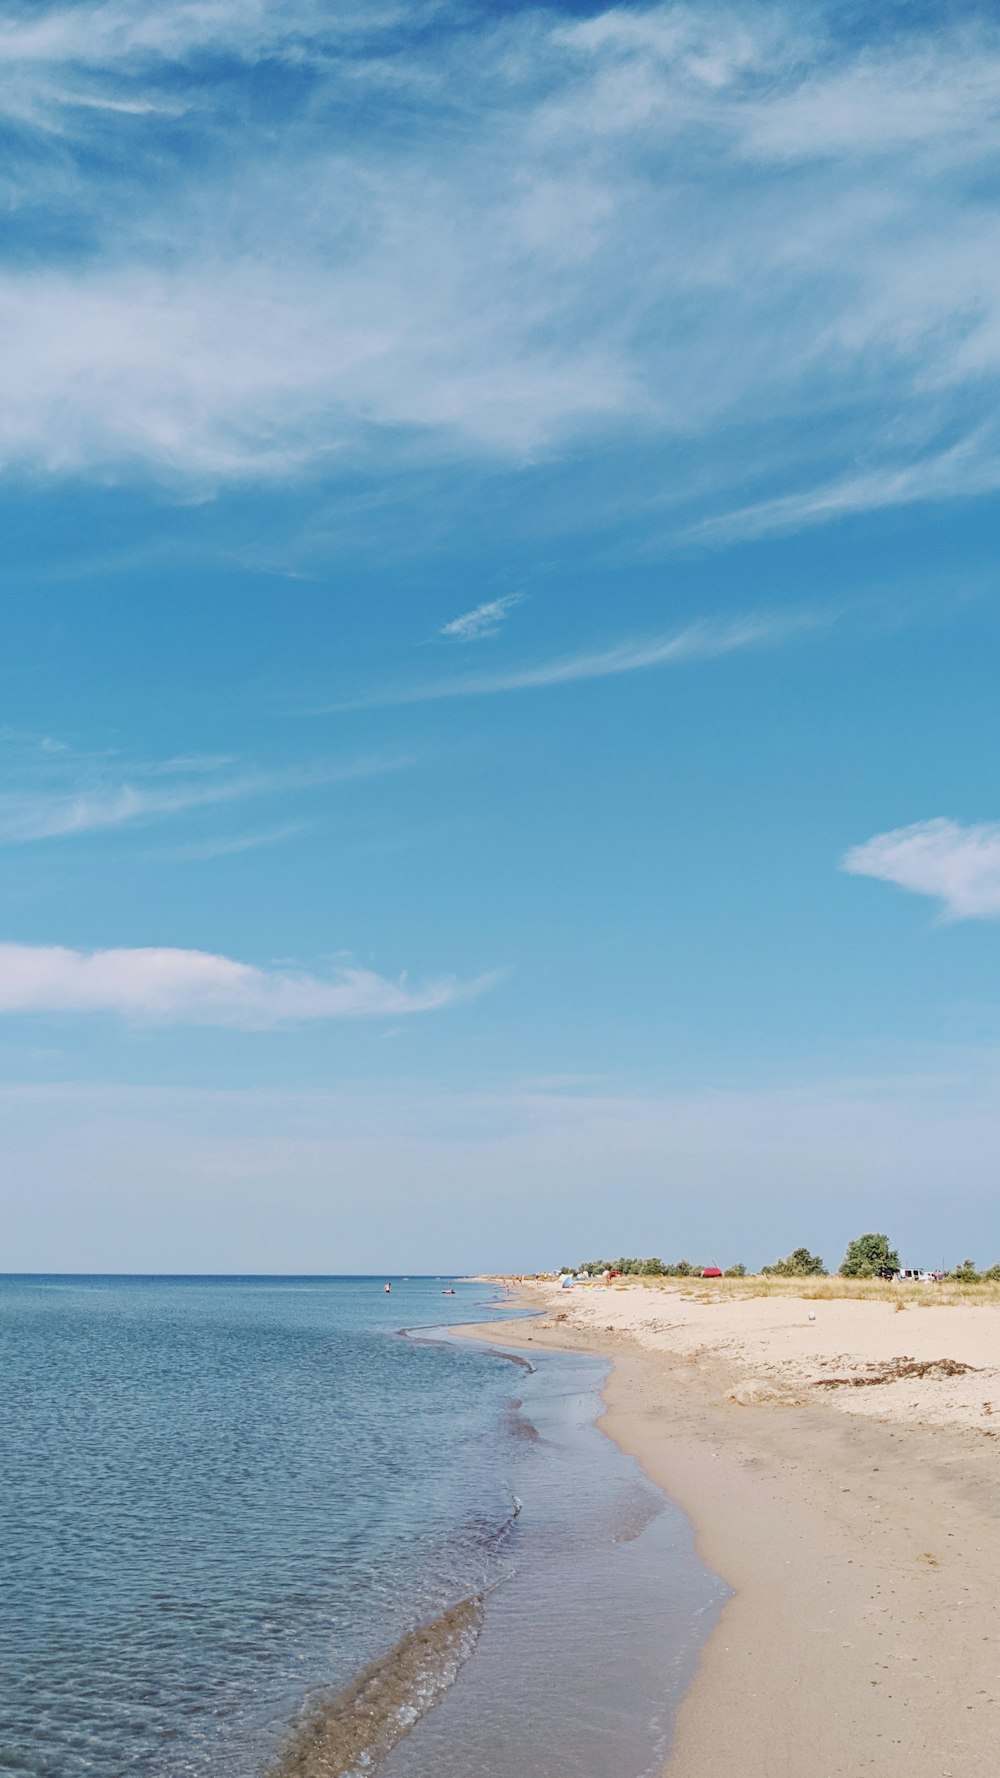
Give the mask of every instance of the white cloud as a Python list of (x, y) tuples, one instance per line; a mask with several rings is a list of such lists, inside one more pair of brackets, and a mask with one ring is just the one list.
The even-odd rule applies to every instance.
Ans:
[(985, 128), (994, 127), (1000, 107), (1000, 73), (995, 32), (980, 35), (974, 24), (951, 35), (936, 31), (930, 40), (901, 35), (894, 43), (890, 37), (879, 49), (867, 48), (839, 66), (806, 68), (801, 79), (748, 105), (747, 139), (750, 151), (763, 159), (794, 161), (805, 156), (866, 158), (874, 152), (898, 154), (968, 152), (970, 120), (975, 116)]
[[(361, 264), (323, 267), (310, 257), (322, 244), (299, 242), (284, 257), (280, 230), (255, 253), (234, 243), (230, 263), (182, 252), (177, 268), (50, 269), (0, 278), (0, 368), (7, 396), (0, 417), (0, 469), (26, 462), (53, 473), (77, 472), (101, 464), (144, 464), (187, 482), (253, 475), (283, 479), (335, 453), (363, 461), (372, 431), (414, 428), (447, 436), (467, 450), (523, 457), (596, 420), (628, 414), (627, 371), (597, 339), (530, 344), (531, 327), (550, 328), (556, 313), (540, 292), (534, 320), (523, 315), (512, 350), (499, 339), (506, 317), (474, 302), (475, 266), (451, 237), (452, 224), (414, 196), (411, 214), (383, 217), (391, 239), (369, 239)], [(332, 162), (301, 172), (304, 183), (336, 181), (339, 169)], [(396, 201), (387, 191), (373, 205), (377, 218)], [(450, 287), (457, 313), (449, 313), (442, 287)], [(263, 209), (258, 222), (265, 236), (269, 221)]]
[(986, 823), (963, 825), (947, 818), (935, 818), (878, 835), (847, 852), (841, 867), (851, 874), (868, 876), (941, 901), (948, 919), (1000, 918), (1000, 823)]
[(1000, 445), (994, 427), (979, 427), (969, 436), (945, 450), (912, 463), (872, 469), (828, 484), (781, 496), (723, 513), (689, 527), (683, 535), (684, 540), (718, 543), (794, 532), (848, 515), (919, 503), (973, 498), (1000, 490)]
[(19, 19), (10, 17), (0, 26), (0, 63), (17, 68), (74, 65), (106, 72), (115, 69), (147, 69), (159, 62), (185, 63), (207, 51), (232, 55), (249, 62), (265, 59), (303, 60), (312, 38), (315, 50), (360, 36), (371, 37), (403, 19), (404, 7), (373, 7), (367, 13), (340, 6), (335, 12), (307, 0), (288, 6), (277, 0), (157, 0), (139, 9), (116, 0), (86, 0), (83, 4), (35, 10)]
[(750, 615), (726, 624), (699, 622), (684, 629), (652, 637), (628, 639), (601, 650), (579, 652), (496, 674), (474, 674), (417, 686), (376, 692), (329, 707), (337, 711), (483, 696), (536, 689), (613, 676), (688, 661), (715, 659), (741, 650), (774, 646), (827, 620), (796, 614)]
[[(479, 19), (442, 6), (429, 49), (403, 6), (335, 13), (309, 0), (81, 2), (8, 19), (0, 32), (6, 106), (21, 120), (1, 175), (9, 227), (23, 225), (34, 251), (0, 277), (0, 463), (56, 472), (145, 470), (202, 484), (233, 476), (288, 477), (314, 465), (366, 470), (428, 450), (526, 463), (601, 440), (661, 453), (664, 439), (684, 446), (661, 472), (672, 500), (711, 520), (739, 487), (749, 532), (821, 522), (876, 505), (996, 487), (1000, 444), (989, 423), (1000, 385), (1000, 282), (992, 216), (1000, 100), (1000, 35), (988, 18), (839, 36), (835, 11), (617, 7), (570, 25), (538, 11)], [(259, 117), (232, 84), (281, 60), (288, 110)], [(61, 214), (80, 251), (40, 250)], [(969, 443), (952, 477), (932, 468), (957, 435)]]
[(170, 948), (113, 949), (85, 952), (57, 946), (34, 946), (0, 943), (0, 1014), (107, 1013), (138, 1021), (197, 1024), (262, 1029), (308, 1021), (391, 1017), (437, 1010), (481, 993), (497, 978), (488, 975), (463, 984), (452, 978), (412, 986), (405, 976), (394, 981), (349, 963), (324, 976), (283, 969), (263, 969), (212, 953)]
[(497, 634), (502, 624), (513, 608), (523, 600), (523, 594), (512, 593), (484, 603), (441, 626), (440, 635), (456, 641), (467, 642), (478, 640)]
[(48, 784), (0, 792), (0, 844), (14, 844), (79, 835), (170, 818), (221, 805), (288, 794), (373, 775), (398, 768), (403, 761), (371, 758), (338, 765), (319, 765), (280, 771), (219, 775), (219, 769), (231, 763), (225, 760), (178, 760), (137, 766), (127, 781), (107, 782), (110, 774), (105, 763), (101, 781), (94, 782), (94, 767), (72, 756), (60, 764), (62, 775), (88, 776), (91, 782), (69, 788)]

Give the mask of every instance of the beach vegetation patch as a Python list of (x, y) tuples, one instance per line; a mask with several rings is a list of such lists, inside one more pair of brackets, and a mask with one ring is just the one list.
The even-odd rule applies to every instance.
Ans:
[(762, 1275), (784, 1277), (827, 1276), (827, 1272), (821, 1257), (805, 1247), (799, 1247), (786, 1256), (762, 1268)]
[(979, 1272), (971, 1258), (967, 1258), (954, 1268), (950, 1276), (953, 1281), (961, 1283), (978, 1283), (982, 1281), (984, 1275)]
[(898, 1252), (890, 1246), (888, 1236), (882, 1233), (867, 1233), (849, 1243), (844, 1260), (839, 1268), (841, 1277), (862, 1279), (888, 1276), (900, 1270), (900, 1261)]

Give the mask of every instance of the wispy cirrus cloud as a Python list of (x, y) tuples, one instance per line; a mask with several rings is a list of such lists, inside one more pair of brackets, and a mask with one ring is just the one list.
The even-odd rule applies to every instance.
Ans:
[(249, 832), (211, 836), (206, 839), (175, 845), (156, 854), (176, 862), (189, 862), (210, 861), (280, 845), (311, 830), (314, 824), (307, 821), (296, 821)]
[(496, 635), (509, 614), (523, 599), (523, 593), (511, 593), (483, 603), (441, 626), (440, 634), (446, 638), (460, 642), (472, 642)]
[(1000, 437), (993, 426), (983, 427), (947, 449), (907, 464), (898, 464), (890, 468), (873, 466), (869, 471), (725, 512), (689, 527), (682, 535), (683, 541), (725, 544), (734, 540), (792, 533), (850, 515), (925, 502), (969, 499), (1000, 490)]
[(414, 984), (405, 976), (393, 980), (352, 964), (342, 964), (324, 975), (282, 968), (262, 968), (212, 953), (161, 947), (81, 951), (58, 946), (35, 946), (0, 943), (0, 1014), (113, 1014), (129, 1020), (162, 1024), (199, 1024), (263, 1030), (312, 1021), (403, 1016), (443, 1009), (484, 992), (498, 977), (489, 974), (463, 983), (451, 978)]
[(1000, 823), (963, 824), (940, 816), (878, 835), (846, 852), (840, 867), (851, 874), (867, 876), (940, 901), (947, 920), (1000, 918)]
[(190, 64), (208, 52), (248, 62), (288, 59), (293, 64), (359, 41), (366, 43), (404, 20), (411, 9), (403, 5), (374, 5), (369, 9), (341, 7), (334, 12), (312, 0), (298, 0), (292, 7), (275, 0), (158, 0), (139, 10), (119, 0), (86, 0), (82, 5), (52, 6), (9, 15), (0, 29), (0, 64), (22, 69), (61, 67), (68, 63), (107, 74), (116, 71), (153, 71), (158, 64)]
[(538, 663), (490, 674), (470, 674), (407, 687), (381, 689), (317, 710), (313, 714), (477, 697), (539, 689), (638, 672), (669, 665), (720, 658), (733, 653), (777, 645), (830, 622), (830, 616), (795, 614), (748, 615), (727, 623), (700, 622), (672, 632), (641, 638), (629, 638), (602, 649), (563, 654)]
[[(171, 761), (123, 763), (112, 755), (97, 759), (64, 750), (55, 755), (56, 767), (26, 786), (0, 792), (0, 846), (79, 836), (171, 819), (207, 809), (310, 791), (402, 768), (406, 762), (400, 758), (374, 757), (339, 763), (319, 763), (292, 769), (236, 772), (231, 758), (181, 758)], [(226, 844), (222, 836), (214, 835), (216, 846)]]
[[(121, 5), (119, 0), (81, 0), (17, 13), (0, 29), (1, 103), (19, 124), (1, 175), (12, 250), (0, 282), (0, 463), (60, 473), (148, 472), (198, 484), (340, 466), (369, 473), (420, 450), (520, 464), (628, 441), (650, 467), (676, 441), (663, 477), (683, 529), (721, 521), (718, 539), (818, 523), (881, 505), (996, 488), (1000, 443), (991, 422), (1000, 389), (1000, 287), (992, 236), (1000, 82), (1000, 30), (985, 10), (926, 22), (905, 12), (846, 31), (838, 8), (620, 6), (583, 20), (524, 10), (501, 18), (440, 6), (431, 43), (408, 6), (332, 12), (308, 0)], [(266, 116), (249, 103), (261, 66), (282, 65)], [(967, 441), (953, 478), (934, 469), (957, 436)]]

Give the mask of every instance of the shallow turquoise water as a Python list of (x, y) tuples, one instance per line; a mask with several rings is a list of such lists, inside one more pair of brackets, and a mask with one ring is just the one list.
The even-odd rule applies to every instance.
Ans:
[[(28, 1279), (0, 1280), (0, 1769), (45, 1778), (138, 1773), (254, 1778), (280, 1750), (303, 1700), (325, 1695), (459, 1599), (485, 1597), (481, 1643), (440, 1705), (422, 1718), (419, 1697), (406, 1707), (417, 1728), (388, 1756), (387, 1773), (466, 1773), (471, 1719), (489, 1724), (489, 1746), (475, 1766), (530, 1778), (519, 1739), (526, 1721), (525, 1658), (536, 1675), (537, 1713), (553, 1734), (577, 1707), (568, 1676), (603, 1658), (591, 1630), (580, 1564), (588, 1563), (599, 1588), (624, 1588), (630, 1603), (615, 1656), (621, 1670), (604, 1712), (608, 1752), (585, 1765), (590, 1778), (648, 1770), (668, 1728), (670, 1705), (690, 1668), (721, 1591), (694, 1559), (685, 1523), (592, 1426), (599, 1365), (552, 1355), (530, 1377), (494, 1353), (463, 1344), (400, 1338), (399, 1327), (477, 1318), (491, 1311), (489, 1287), (461, 1284), (446, 1298), (439, 1280), (397, 1281), (387, 1297), (379, 1280)], [(653, 1614), (660, 1652), (631, 1680), (640, 1645), (649, 1639)], [(536, 1774), (547, 1770), (544, 1729), (531, 1745)], [(610, 1717), (630, 1684), (627, 1725)]]

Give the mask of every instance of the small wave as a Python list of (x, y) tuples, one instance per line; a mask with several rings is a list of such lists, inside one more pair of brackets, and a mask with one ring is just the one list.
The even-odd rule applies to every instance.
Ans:
[[(523, 1503), (516, 1494), (511, 1493), (509, 1509), (499, 1524), (481, 1517), (466, 1521), (465, 1531), (473, 1540), (477, 1546), (492, 1556), (497, 1556), (506, 1542), (522, 1510)], [(489, 1593), (502, 1577), (486, 1582), (484, 1591)]]
[(268, 1769), (267, 1778), (358, 1778), (371, 1773), (422, 1716), (432, 1708), (456, 1679), (460, 1668), (476, 1646), (483, 1620), (484, 1599), (480, 1593), (447, 1609), (437, 1618), (408, 1632), (388, 1653), (365, 1668), (339, 1693), (313, 1703), (301, 1717), (282, 1753)]
[(516, 1494), (512, 1494), (510, 1510), (495, 1534), (494, 1541), (497, 1546), (503, 1543), (514, 1526), (523, 1509), (523, 1502)]

